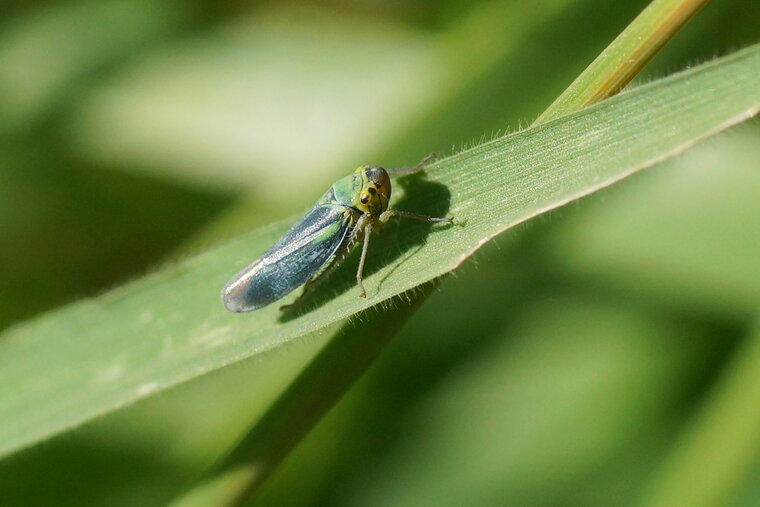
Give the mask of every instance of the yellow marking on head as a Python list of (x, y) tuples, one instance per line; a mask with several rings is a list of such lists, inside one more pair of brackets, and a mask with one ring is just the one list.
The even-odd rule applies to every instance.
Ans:
[(385, 170), (379, 167), (373, 166), (361, 166), (356, 171), (361, 176), (361, 188), (359, 192), (354, 206), (361, 211), (373, 215), (378, 215), (387, 209), (391, 191), (391, 187), (390, 180)]

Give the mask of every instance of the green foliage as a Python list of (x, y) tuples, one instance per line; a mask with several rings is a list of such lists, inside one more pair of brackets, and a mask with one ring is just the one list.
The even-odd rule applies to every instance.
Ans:
[(3, 444), (1, 449), (6, 453), (224, 365), (276, 348), (291, 340), (319, 330), (456, 268), (483, 243), (507, 228), (595, 190), (679, 152), (706, 137), (753, 115), (760, 105), (757, 69), (760, 64), (760, 46), (637, 89), (579, 113), (480, 145), (428, 166), (429, 177), (411, 177), (394, 207), (436, 216), (455, 215), (460, 225), (442, 228), (406, 223), (387, 229), (382, 238), (372, 243), (374, 255), (368, 261), (366, 286), (369, 296), (366, 300), (358, 298), (351, 279), (336, 281), (311, 303), (318, 307), (302, 314), (281, 313), (276, 304), (244, 317), (225, 312), (218, 302), (218, 289), (225, 279), (272, 244), (294, 219), (255, 232), (96, 299), (81, 302), (8, 332), (0, 343), (0, 385), (6, 386), (0, 396)]
[[(400, 209), (458, 217), (457, 227), (391, 226), (372, 242), (367, 301), (358, 300), (353, 283), (354, 255), (312, 299), (309, 313), (281, 315), (274, 306), (245, 316), (224, 313), (217, 294), (225, 279), (264, 250), (334, 180), (360, 163), (402, 165), (526, 118), (534, 118), (641, 8), (639, 4), (547, 1), (528, 9), (522, 3), (420, 4), (418, 11), (355, 12), (294, 7), (206, 12), (177, 1), (160, 8), (138, 0), (17, 7), (0, 32), (0, 111), (0, 175), (3, 278), (0, 317), (5, 325), (84, 294), (92, 294), (158, 262), (162, 269), (120, 288), (18, 324), (0, 336), (0, 487), (12, 504), (47, 503), (70, 497), (80, 504), (164, 504), (257, 422), (232, 462), (262, 455), (257, 501), (268, 504), (458, 504), (463, 499), (491, 503), (610, 505), (625, 497), (664, 505), (689, 499), (689, 482), (715, 464), (716, 473), (700, 479), (715, 502), (756, 498), (743, 481), (757, 465), (755, 423), (752, 325), (757, 313), (757, 131), (751, 127), (700, 145), (658, 169), (500, 236), (504, 230), (670, 157), (758, 111), (757, 46), (643, 86), (586, 110), (446, 156), (421, 176), (397, 181), (392, 205)], [(654, 64), (650, 77), (755, 40), (746, 3), (709, 4)], [(430, 281), (454, 269), (416, 314), (403, 298), (431, 292)], [(245, 202), (203, 227), (241, 185), (247, 188)], [(321, 416), (379, 355), (379, 362), (320, 423)], [(169, 249), (189, 250), (207, 250), (167, 264)], [(208, 244), (284, 217), (220, 247)], [(705, 424), (692, 423), (693, 414), (705, 414)], [(325, 374), (346, 377), (334, 385)]]

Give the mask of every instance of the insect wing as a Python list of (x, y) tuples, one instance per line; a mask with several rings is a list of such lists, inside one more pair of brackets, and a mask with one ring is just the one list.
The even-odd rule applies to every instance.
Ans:
[(263, 254), (260, 258), (233, 277), (224, 287), (221, 294), (224, 307), (233, 312), (245, 312), (263, 307), (281, 298), (310, 279), (331, 259), (346, 238), (350, 228), (351, 214), (346, 206), (334, 204), (316, 205), (297, 223), (280, 238), (275, 245)]

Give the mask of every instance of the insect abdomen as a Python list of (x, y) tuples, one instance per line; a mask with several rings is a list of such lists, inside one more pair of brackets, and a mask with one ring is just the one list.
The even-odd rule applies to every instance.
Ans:
[(313, 277), (331, 259), (345, 239), (350, 227), (351, 213), (345, 206), (334, 204), (322, 204), (314, 207), (297, 223), (280, 238), (275, 245), (264, 253), (259, 259), (231, 278), (222, 290), (221, 296), (224, 306), (232, 312), (245, 312), (263, 307), (281, 298)]

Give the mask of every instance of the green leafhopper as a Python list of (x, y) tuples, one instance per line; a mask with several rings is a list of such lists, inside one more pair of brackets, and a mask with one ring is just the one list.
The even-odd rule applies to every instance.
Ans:
[(268, 250), (257, 260), (231, 278), (220, 292), (223, 305), (231, 312), (247, 312), (264, 307), (280, 299), (301, 285), (306, 284), (302, 296), (312, 287), (316, 279), (343, 258), (354, 244), (362, 243), (362, 250), (356, 277), (360, 297), (367, 297), (362, 281), (363, 270), (372, 232), (380, 232), (383, 226), (391, 217), (396, 216), (431, 222), (453, 223), (453, 218), (437, 218), (387, 208), (392, 193), (389, 173), (408, 174), (418, 171), (436, 155), (430, 154), (414, 167), (397, 169), (386, 169), (376, 166), (361, 166), (351, 174), (335, 182), (316, 204)]

